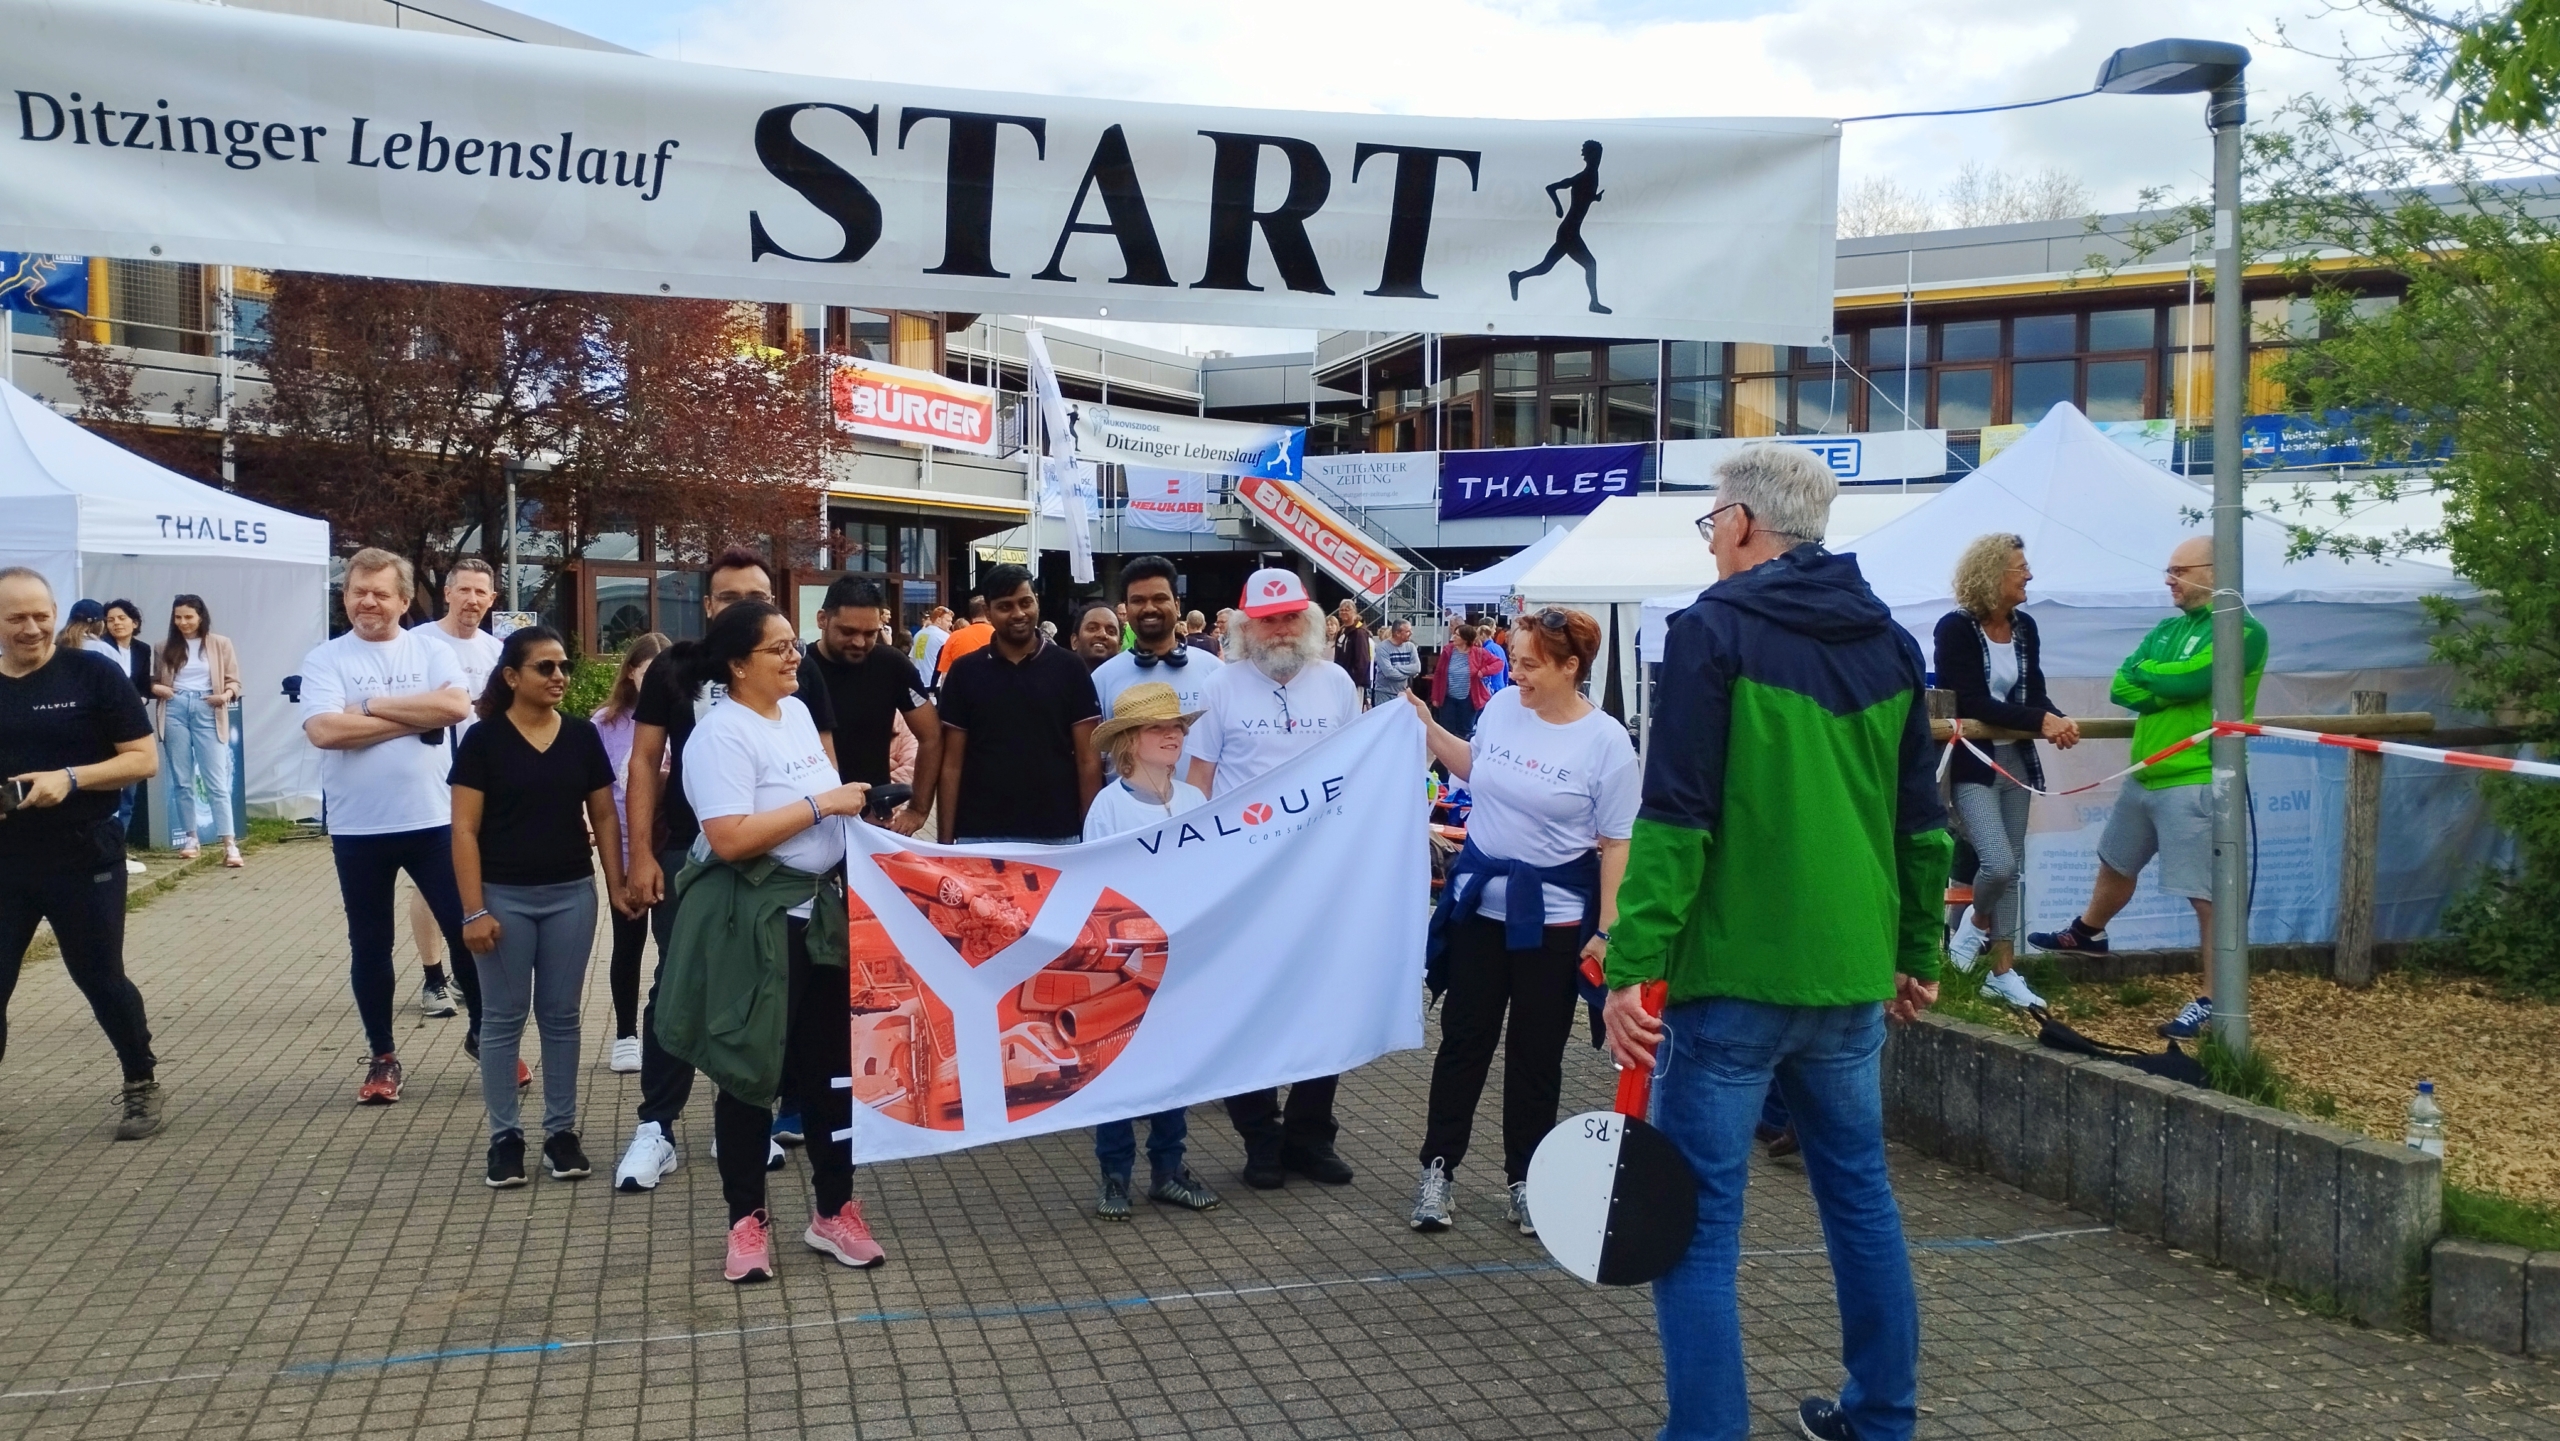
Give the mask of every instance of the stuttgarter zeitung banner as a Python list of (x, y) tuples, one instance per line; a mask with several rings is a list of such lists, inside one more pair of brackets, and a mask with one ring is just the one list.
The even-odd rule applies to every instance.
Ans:
[(1234, 325), (1823, 343), (1831, 332), (1839, 127), (1813, 118), (1513, 121), (1235, 109), (957, 90), (771, 73), (157, 0), (0, 0), (0, 249), (608, 292)]
[(1429, 903), (1423, 739), (1419, 721), (1402, 706), (1379, 708), (1244, 791), (1138, 831), (1071, 847), (925, 845), (863, 823), (847, 822), (854, 1159), (861, 1164), (907, 1158), (1130, 1118), (1351, 1068), (1423, 1042), (1421, 975)]
[(829, 406), (836, 424), (847, 431), (906, 443), (935, 445), (989, 456), (999, 451), (996, 427), (998, 396), (994, 390), (956, 381), (932, 372), (841, 355), (827, 357)]

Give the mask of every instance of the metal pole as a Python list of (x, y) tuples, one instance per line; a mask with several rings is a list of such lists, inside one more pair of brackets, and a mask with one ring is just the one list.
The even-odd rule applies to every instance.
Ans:
[(220, 436), (220, 471), (223, 487), (228, 491), (236, 486), (236, 451), (231, 421), (236, 380), (236, 348), (234, 326), (235, 293), (232, 267), (223, 264), (218, 271), (217, 318), (217, 340), (219, 351), (217, 374), (217, 396)]
[(520, 610), (517, 536), (519, 529), (517, 494), (518, 465), (512, 461), (505, 464), (507, 533), (504, 552), (507, 569), (507, 588), (508, 608), (511, 612)]
[[(2242, 131), (2246, 116), (2244, 79), (2237, 77), (2211, 94), (2208, 117), (2214, 140), (2215, 358), (2213, 555), (2214, 559), (2212, 699), (2216, 721), (2244, 719), (2244, 672), (2241, 416), (2248, 365), (2240, 237)], [(2214, 1023), (2226, 1046), (2238, 1052), (2249, 1048), (2248, 975), (2249, 876), (2246, 749), (2243, 737), (2227, 734), (2210, 742), (2213, 795), (2213, 934), (2210, 939)]]

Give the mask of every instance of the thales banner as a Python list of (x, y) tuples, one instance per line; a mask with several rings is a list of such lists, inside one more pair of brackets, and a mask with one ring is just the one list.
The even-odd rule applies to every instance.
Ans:
[(1822, 343), (1830, 331), (1839, 130), (1827, 119), (1530, 122), (1228, 109), (967, 91), (749, 71), (157, 0), (0, 0), (0, 248), (629, 293), (1241, 325)]
[(925, 845), (869, 825), (849, 823), (851, 1071), (854, 1159), (873, 1163), (1098, 1124), (1354, 1068), (1386, 1052), (1422, 1045), (1421, 976), (1429, 900), (1423, 734), (1409, 707), (1382, 707), (1248, 790), (1120, 837), (1070, 847)]
[(1547, 516), (1588, 514), (1611, 497), (1639, 494), (1646, 444), (1528, 447), (1439, 453), (1439, 517), (1443, 520), (1496, 516)]

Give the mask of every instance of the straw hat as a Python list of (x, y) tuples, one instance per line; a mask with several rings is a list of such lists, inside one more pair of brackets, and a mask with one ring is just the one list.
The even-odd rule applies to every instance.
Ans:
[(1094, 734), (1094, 743), (1098, 752), (1106, 753), (1113, 740), (1125, 732), (1158, 723), (1177, 723), (1187, 730), (1205, 711), (1182, 712), (1176, 692), (1170, 685), (1160, 682), (1147, 682), (1131, 686), (1121, 692), (1115, 704), (1113, 716), (1099, 725)]

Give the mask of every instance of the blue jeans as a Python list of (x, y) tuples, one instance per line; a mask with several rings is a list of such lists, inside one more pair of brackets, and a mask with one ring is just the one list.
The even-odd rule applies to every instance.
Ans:
[[(230, 747), (216, 739), (216, 712), (204, 692), (183, 691), (166, 703), (166, 746), (169, 753), (168, 786), (171, 846), (182, 849), (198, 840), (234, 835)], [(205, 794), (200, 804), (195, 790), (200, 776)]]
[(520, 1105), (516, 1071), (523, 1029), (530, 1014), (538, 1029), (545, 1103), (543, 1128), (546, 1135), (577, 1130), (581, 994), (596, 927), (597, 893), (593, 880), (531, 886), (484, 884), (482, 900), (501, 928), (497, 948), (477, 960), (481, 994), (481, 1083), (492, 1137), (520, 1129)]
[[(1152, 1176), (1162, 1178), (1179, 1173), (1185, 1160), (1187, 1137), (1187, 1110), (1174, 1108), (1149, 1116), (1149, 1134), (1146, 1148)], [(1095, 1127), (1095, 1153), (1102, 1172), (1126, 1178), (1132, 1174), (1136, 1152), (1135, 1121), (1123, 1119)]]
[(1822, 1221), (1842, 1324), (1842, 1357), (1849, 1375), (1838, 1399), (1860, 1441), (1907, 1441), (1916, 1422), (1917, 1306), (1905, 1242), (1885, 1163), (1878, 1060), (1886, 1029), (1881, 1004), (1806, 1009), (1715, 997), (1670, 1008), (1663, 1015), (1668, 1031), (1653, 1094), (1651, 1119), (1680, 1149), (1699, 1179), (1699, 1229), (1680, 1265), (1654, 1285), (1657, 1320), (1665, 1357), (1669, 1408), (1663, 1440), (1744, 1438), (1751, 1426), (1735, 1284), (1750, 1146), (1773, 1076), (1797, 1127), (1808, 1181)]

